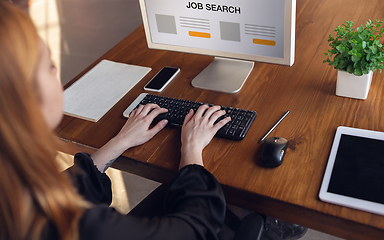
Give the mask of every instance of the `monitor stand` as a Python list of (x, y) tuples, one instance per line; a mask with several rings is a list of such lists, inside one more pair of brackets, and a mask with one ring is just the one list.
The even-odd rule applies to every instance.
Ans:
[(232, 59), (225, 58), (215, 57), (212, 63), (205, 68), (200, 74), (193, 79), (191, 83), (194, 87), (227, 93), (235, 93), (239, 91), (248, 77), (254, 66), (254, 62)]

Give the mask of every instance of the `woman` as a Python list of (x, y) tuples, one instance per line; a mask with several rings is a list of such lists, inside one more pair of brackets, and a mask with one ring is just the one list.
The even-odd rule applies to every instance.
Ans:
[(203, 166), (202, 151), (211, 140), (218, 129), (231, 120), (227, 117), (215, 125), (212, 123), (225, 113), (217, 107), (201, 106), (194, 115), (193, 110), (186, 116), (181, 135), (182, 146), (181, 151), (180, 171), (168, 188), (164, 203), (163, 213), (159, 216), (149, 218), (120, 214), (108, 207), (111, 200), (111, 191), (109, 178), (103, 173), (120, 154), (127, 149), (144, 143), (149, 140), (166, 125), (166, 120), (162, 121), (152, 128), (148, 127), (158, 114), (168, 111), (155, 105), (142, 106), (133, 112), (119, 133), (92, 156), (82, 153), (75, 155), (75, 167), (64, 173), (59, 172), (55, 160), (57, 147), (61, 144), (52, 132), (62, 119), (63, 103), (62, 87), (56, 77), (57, 71), (50, 58), (49, 49), (40, 39), (32, 22), (23, 12), (5, 1), (0, 1), (0, 199), (0, 239), (165, 239), (215, 239), (218, 232), (224, 221), (225, 209), (224, 197), (220, 186), (215, 179)]

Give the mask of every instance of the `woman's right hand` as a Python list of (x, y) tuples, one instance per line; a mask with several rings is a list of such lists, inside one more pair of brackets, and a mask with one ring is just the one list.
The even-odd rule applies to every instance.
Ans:
[(146, 105), (142, 105), (132, 111), (128, 119), (118, 134), (97, 151), (91, 155), (95, 164), (100, 171), (103, 172), (126, 150), (133, 147), (138, 146), (145, 143), (151, 139), (166, 126), (168, 120), (163, 120), (157, 123), (154, 127), (150, 128), (150, 126), (156, 116), (169, 110), (162, 108), (154, 104), (148, 104)]
[(201, 105), (194, 115), (192, 108), (186, 116), (184, 122), (182, 129), (181, 138), (182, 145), (181, 150), (181, 157), (180, 168), (181, 168), (189, 164), (194, 164), (203, 165), (202, 156), (202, 151), (210, 142), (218, 130), (231, 120), (230, 117), (225, 118), (218, 122), (219, 123), (214, 124), (221, 116), (225, 115), (225, 110), (220, 110), (220, 106), (216, 106), (210, 107), (207, 105)]
[(150, 128), (150, 126), (153, 121), (159, 114), (167, 112), (168, 110), (164, 108), (160, 108), (157, 104), (147, 104), (145, 105), (141, 105), (136, 109), (132, 111), (128, 119), (125, 124), (120, 131), (115, 137), (118, 141), (125, 144), (124, 147), (126, 149), (133, 147), (138, 146), (145, 143), (151, 139), (160, 131), (166, 126), (168, 122), (167, 120), (163, 120), (156, 124), (154, 127)]

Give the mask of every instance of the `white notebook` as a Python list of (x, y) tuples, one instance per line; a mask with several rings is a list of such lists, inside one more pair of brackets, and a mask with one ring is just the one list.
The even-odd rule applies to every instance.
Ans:
[(94, 67), (68, 88), (64, 92), (64, 113), (68, 115), (91, 121), (96, 122), (101, 118), (126, 94), (147, 74), (151, 71), (152, 68), (113, 62), (108, 60), (103, 60)]

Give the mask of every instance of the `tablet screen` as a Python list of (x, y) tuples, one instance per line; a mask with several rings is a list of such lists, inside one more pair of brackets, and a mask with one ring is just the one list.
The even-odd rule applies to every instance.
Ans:
[(379, 140), (343, 134), (341, 136), (339, 145), (328, 188), (328, 192), (378, 203), (384, 204), (384, 140)]

